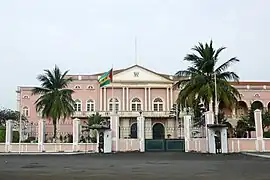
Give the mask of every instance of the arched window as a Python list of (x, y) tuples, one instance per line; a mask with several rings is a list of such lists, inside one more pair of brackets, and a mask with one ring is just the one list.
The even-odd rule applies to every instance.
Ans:
[(155, 98), (153, 102), (153, 110), (156, 111), (163, 111), (163, 102), (161, 98)]
[(94, 86), (93, 85), (89, 85), (88, 84), (87, 89), (94, 89)]
[(109, 111), (113, 111), (113, 103), (116, 103), (115, 104), (115, 108), (116, 112), (118, 112), (120, 108), (119, 109), (120, 104), (118, 99), (116, 98), (114, 98), (114, 102), (113, 102), (113, 98), (111, 98), (109, 102)]
[(141, 101), (139, 98), (133, 98), (131, 102), (131, 110), (134, 111), (138, 111), (142, 110), (142, 106)]
[(81, 89), (81, 86), (77, 85), (73, 88), (76, 89)]
[(28, 95), (24, 95), (23, 98), (24, 99), (29, 99), (29, 96)]
[(24, 108), (23, 106), (23, 115), (27, 117), (30, 115), (29, 110), (29, 108), (25, 106)]
[(136, 139), (137, 137), (137, 123), (133, 123), (130, 128), (130, 138), (132, 138)]
[(75, 99), (75, 111), (77, 111), (78, 112), (82, 110), (82, 105), (81, 101), (77, 99), (76, 101)]
[(86, 111), (90, 112), (94, 111), (95, 107), (93, 106), (95, 105), (93, 100), (91, 99), (87, 101), (86, 104)]

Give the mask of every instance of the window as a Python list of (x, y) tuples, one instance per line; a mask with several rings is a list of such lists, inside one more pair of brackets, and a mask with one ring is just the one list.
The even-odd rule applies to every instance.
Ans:
[(156, 111), (163, 111), (163, 102), (161, 98), (155, 98), (153, 104), (153, 110)]
[(23, 98), (24, 99), (29, 99), (29, 96), (28, 95), (24, 95)]
[(95, 107), (94, 109), (94, 101), (91, 99), (87, 101), (86, 106), (86, 111), (90, 112), (94, 111)]
[(255, 96), (253, 97), (259, 97), (261, 96), (257, 93), (253, 95)]
[(77, 111), (77, 112), (82, 110), (82, 105), (80, 100), (76, 100), (75, 103), (75, 111)]
[(24, 107), (23, 110), (23, 115), (27, 117), (29, 116), (29, 108), (28, 107)]
[(81, 89), (81, 86), (77, 85), (73, 88), (76, 89)]
[(109, 102), (109, 111), (113, 111), (113, 103), (116, 103), (115, 104), (115, 108), (116, 112), (118, 112), (120, 108), (119, 107), (120, 104), (118, 99), (116, 98), (114, 98), (114, 102), (113, 102), (113, 98), (111, 98)]
[(92, 85), (90, 85), (86, 88), (89, 89), (94, 89), (94, 86)]
[(130, 128), (130, 138), (136, 139), (137, 137), (137, 123), (133, 123)]
[(141, 100), (138, 98), (133, 98), (131, 102), (131, 110), (134, 111), (141, 111), (142, 110), (141, 105), (142, 107)]

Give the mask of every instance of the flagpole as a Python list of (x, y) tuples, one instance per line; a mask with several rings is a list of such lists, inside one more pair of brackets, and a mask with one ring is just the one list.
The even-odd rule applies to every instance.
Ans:
[(115, 108), (115, 103), (114, 92), (113, 79), (113, 63), (112, 65), (112, 78), (111, 82), (112, 92), (111, 94), (112, 98), (112, 114), (114, 115), (116, 113)]

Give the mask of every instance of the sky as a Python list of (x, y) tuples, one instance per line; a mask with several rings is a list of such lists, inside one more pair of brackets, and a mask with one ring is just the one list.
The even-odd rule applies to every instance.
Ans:
[(70, 74), (88, 74), (105, 71), (113, 66), (115, 69), (128, 67), (135, 64), (135, 37), (137, 41), (137, 64), (161, 73), (173, 74), (180, 70), (187, 68), (189, 64), (183, 61), (184, 56), (191, 52), (191, 48), (199, 42), (209, 42), (212, 38), (215, 49), (224, 46), (228, 48), (220, 55), (220, 64), (232, 57), (236, 57), (241, 60), (230, 69), (237, 72), (241, 80), (252, 81), (270, 81), (269, 77), (270, 55), (269, 51), (270, 33), (270, 0), (228, 0), (224, 1), (210, 0), (84, 0), (77, 1), (72, 0), (8, 0), (0, 2), (0, 75), (1, 79), (0, 102), (0, 107), (16, 109), (16, 86), (28, 86), (39, 85), (36, 77), (45, 69), (52, 69), (56, 63), (62, 70), (70, 70)]

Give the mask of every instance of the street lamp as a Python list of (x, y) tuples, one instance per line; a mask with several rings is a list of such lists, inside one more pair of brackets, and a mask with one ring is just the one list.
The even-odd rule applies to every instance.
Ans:
[(214, 80), (215, 94), (215, 113), (214, 111), (215, 119), (215, 124), (218, 124), (218, 105), (217, 90), (217, 84), (216, 71), (214, 74)]

